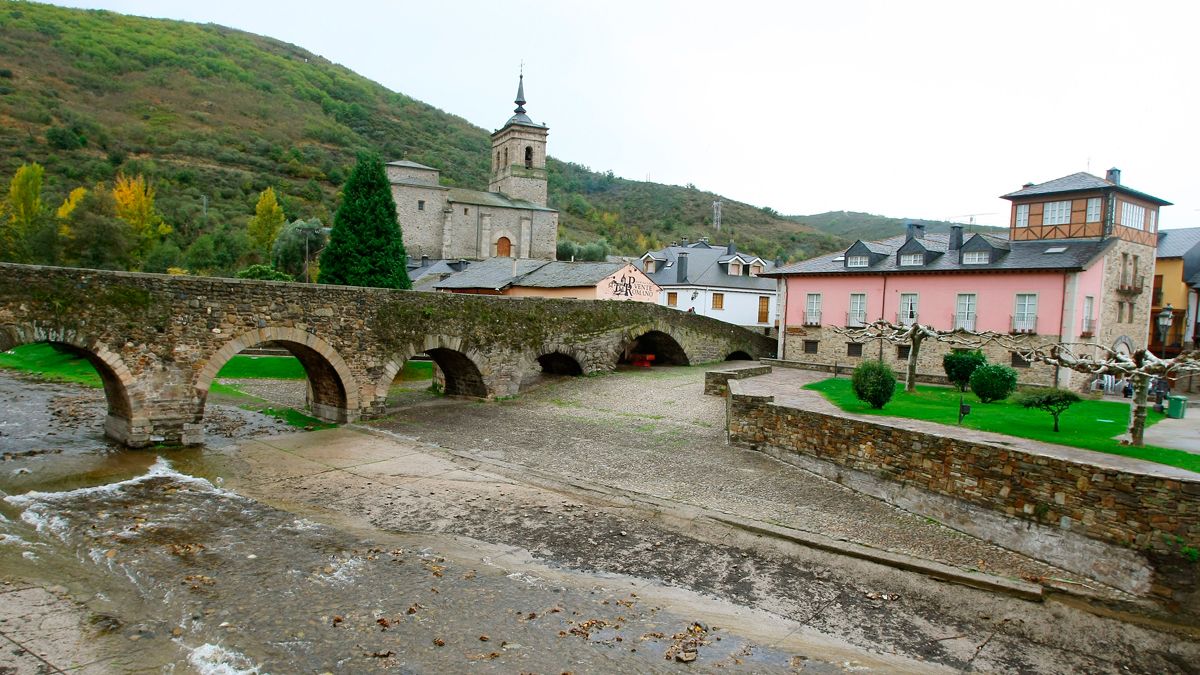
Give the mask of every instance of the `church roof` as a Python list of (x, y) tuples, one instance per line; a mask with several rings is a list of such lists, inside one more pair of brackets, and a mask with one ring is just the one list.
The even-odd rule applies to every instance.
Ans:
[(397, 160), (385, 163), (389, 166), (395, 166), (400, 167), (421, 169), (424, 170), (437, 171), (436, 168), (431, 167), (407, 160)]
[(519, 79), (518, 91), (514, 102), (517, 106), (514, 110), (514, 115), (506, 122), (505, 127), (517, 125), (545, 128), (545, 125), (541, 125), (534, 122), (526, 113), (524, 106), (526, 102), (525, 96), (523, 90), (523, 72)]
[(449, 188), (448, 201), (452, 203), (470, 204), (482, 206), (552, 212), (558, 211), (526, 200), (512, 198), (502, 193), (467, 189), (463, 188)]

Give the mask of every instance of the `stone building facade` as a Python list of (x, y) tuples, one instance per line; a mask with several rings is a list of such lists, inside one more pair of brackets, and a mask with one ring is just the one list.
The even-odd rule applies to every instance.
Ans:
[[(856, 344), (834, 328), (860, 326), (880, 319), (899, 324), (920, 323), (944, 331), (960, 329), (1008, 334), (1014, 342), (1035, 345), (1060, 342), (1090, 344), (1128, 353), (1147, 346), (1153, 268), (1159, 208), (1170, 203), (1121, 185), (1119, 171), (1113, 169), (1105, 179), (1081, 173), (1035, 185), (1030, 184), (1004, 197), (1014, 203), (1008, 235), (975, 234), (964, 240), (962, 227), (953, 227), (950, 233), (925, 235), (923, 225), (912, 224), (905, 235), (879, 241), (858, 241), (847, 250), (791, 265), (769, 274), (779, 279), (781, 327), (778, 352), (781, 359), (820, 366), (855, 366), (864, 359), (879, 359), (903, 372), (910, 347), (878, 342)], [(1017, 367), (1021, 382), (1084, 389), (1091, 384), (1089, 376), (1026, 362), (1007, 348), (993, 343), (982, 348), (990, 361)], [(941, 361), (949, 346), (926, 340), (917, 358), (918, 378), (935, 381), (944, 376)]]
[(526, 113), (522, 78), (516, 99), (517, 109), (503, 127), (492, 134), (492, 157), (491, 178), (488, 191), (441, 186), (437, 169), (406, 160), (390, 162), (386, 166), (407, 253), (415, 259), (425, 255), (432, 259), (484, 259), (492, 257), (532, 258), (552, 260), (556, 257), (558, 212), (547, 206), (546, 144), (548, 127), (533, 122)]

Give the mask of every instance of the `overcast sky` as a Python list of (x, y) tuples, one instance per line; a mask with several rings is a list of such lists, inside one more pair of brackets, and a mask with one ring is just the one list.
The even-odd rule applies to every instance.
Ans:
[(1124, 184), (1175, 203), (1159, 219), (1164, 228), (1200, 226), (1200, 47), (1200, 3), (1188, 2), (747, 2), (559, 1), (328, 2), (92, 0), (59, 4), (227, 25), (297, 44), (376, 81), (492, 130), (510, 116), (520, 62), (524, 60), (529, 115), (550, 127), (550, 155), (633, 179), (696, 186), (791, 215), (850, 209), (898, 217), (924, 217), (1007, 225), (1008, 203), (997, 198), (1029, 181), (1041, 182), (1083, 170), (1102, 176), (1109, 166), (1122, 168)]

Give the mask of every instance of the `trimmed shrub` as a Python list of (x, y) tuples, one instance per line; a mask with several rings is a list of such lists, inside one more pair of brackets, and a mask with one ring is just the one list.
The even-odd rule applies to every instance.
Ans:
[(857, 398), (880, 410), (892, 397), (895, 391), (896, 383), (895, 375), (889, 367), (881, 361), (872, 360), (862, 362), (854, 369), (851, 380), (853, 390)]
[(1043, 410), (1052, 415), (1054, 422), (1054, 431), (1059, 433), (1059, 416), (1075, 403), (1081, 400), (1079, 396), (1073, 392), (1057, 388), (1037, 388), (1025, 392), (1020, 396), (1018, 401), (1023, 407)]
[(294, 281), (293, 276), (279, 271), (269, 265), (259, 264), (255, 264), (236, 272), (236, 278), (243, 279), (285, 281)]
[(983, 403), (988, 403), (1005, 399), (1015, 391), (1017, 383), (1017, 373), (1013, 368), (999, 364), (984, 364), (976, 368), (969, 378), (970, 388)]
[(987, 363), (987, 358), (980, 350), (972, 351), (953, 351), (943, 356), (943, 367), (948, 379), (962, 391), (966, 390), (969, 384), (971, 375), (977, 367)]

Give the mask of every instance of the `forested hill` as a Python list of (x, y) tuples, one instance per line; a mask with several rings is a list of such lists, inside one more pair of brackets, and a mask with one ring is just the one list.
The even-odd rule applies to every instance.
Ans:
[[(865, 241), (878, 240), (905, 233), (907, 223), (917, 223), (926, 225), (926, 232), (948, 232), (952, 224), (963, 224), (936, 220), (895, 218), (859, 212), (834, 211), (804, 216), (787, 216), (788, 219), (808, 226), (832, 236), (854, 241), (860, 239)], [(987, 226), (967, 224), (963, 226), (965, 232), (1003, 233), (1006, 229)]]
[[(359, 150), (375, 150), (386, 160), (404, 158), (439, 168), (445, 184), (486, 189), (489, 167), (489, 132), (446, 112), (387, 89), (315, 54), (276, 40), (223, 27), (5, 1), (0, 4), (0, 176), (6, 183), (22, 163), (37, 162), (45, 167), (44, 201), (52, 211), (74, 188), (113, 183), (118, 174), (145, 176), (156, 191), (156, 207), (173, 231), (168, 237), (183, 266), (197, 241), (203, 241), (208, 272), (229, 273), (246, 262), (245, 228), (261, 189), (275, 188), (288, 220), (317, 217), (328, 224), (336, 207), (337, 192)], [(691, 188), (625, 180), (564, 161), (549, 161), (551, 205), (561, 210), (562, 238), (584, 243), (605, 236), (613, 252), (633, 255), (678, 238), (708, 236), (722, 243), (732, 235), (742, 249), (767, 257), (802, 258), (842, 246), (844, 241), (780, 217), (776, 212), (724, 199), (722, 233), (711, 228), (711, 203), (717, 196)]]

